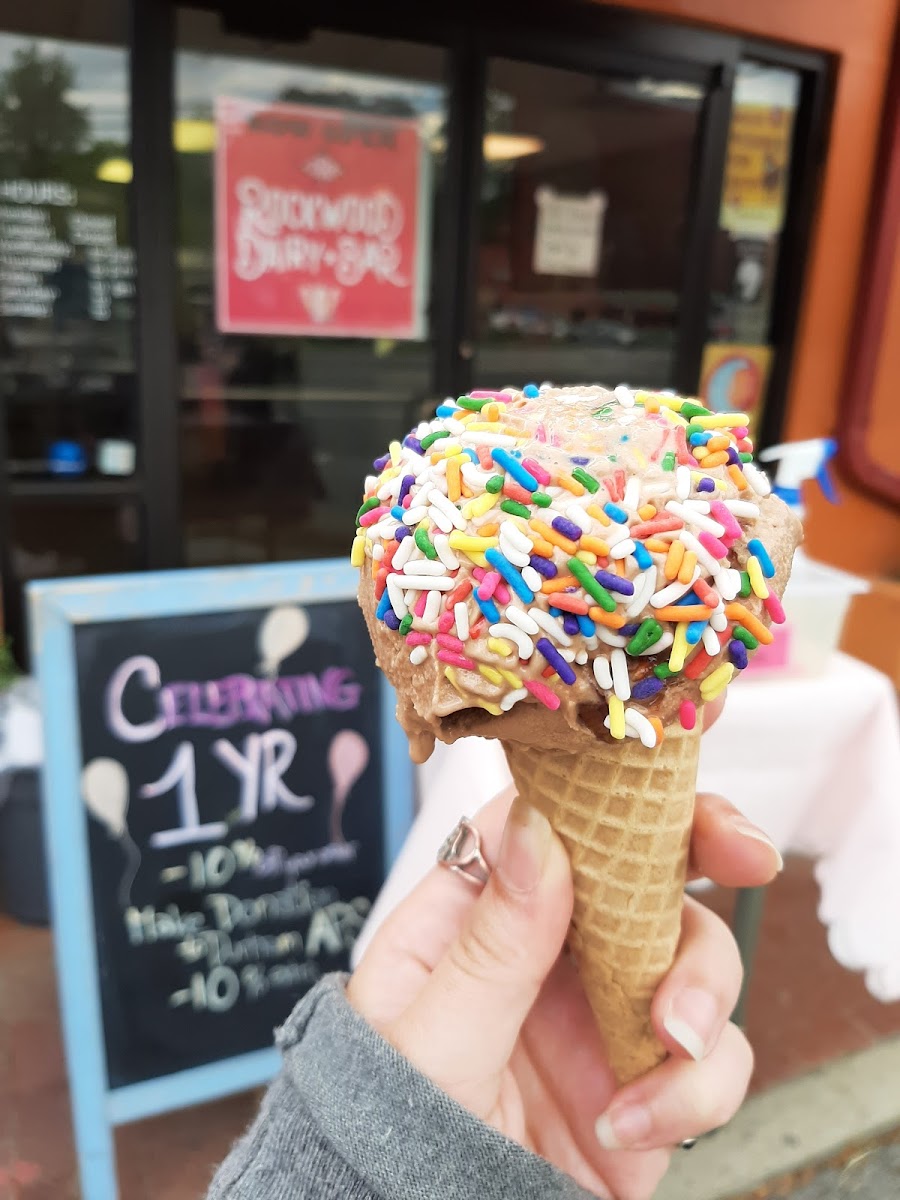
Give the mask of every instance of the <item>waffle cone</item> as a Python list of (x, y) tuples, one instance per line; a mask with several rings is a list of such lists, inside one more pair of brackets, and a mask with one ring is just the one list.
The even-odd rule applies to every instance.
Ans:
[(649, 751), (636, 738), (616, 744), (597, 742), (595, 753), (552, 752), (514, 743), (503, 744), (518, 793), (546, 816), (569, 852), (574, 884), (574, 906), (569, 943), (617, 1079), (622, 1085), (657, 1065), (667, 1054), (651, 1027), (650, 1006), (656, 989), (673, 962), (680, 935), (684, 887), (695, 794), (700, 732), (699, 722), (694, 731), (671, 728), (661, 746)]

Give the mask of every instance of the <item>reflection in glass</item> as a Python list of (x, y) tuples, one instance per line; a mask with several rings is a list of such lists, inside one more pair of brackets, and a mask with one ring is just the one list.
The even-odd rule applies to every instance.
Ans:
[[(109, 163), (128, 160), (127, 57), (123, 49), (0, 33), (0, 370), (5, 391), (9, 474), (16, 476), (131, 474), (134, 469), (133, 255), (128, 241), (127, 190), (110, 178)], [(106, 443), (124, 444), (120, 454), (109, 454)]]
[(21, 585), (28, 580), (134, 571), (142, 566), (142, 532), (139, 505), (133, 500), (88, 500), (75, 505), (59, 499), (23, 500), (12, 503), (10, 517), (12, 535), (8, 549), (10, 572), (14, 585), (4, 597), (5, 628), (11, 634), (17, 659), (23, 663), (27, 661), (26, 637), (27, 629)]
[(686, 211), (702, 90), (683, 83), (647, 78), (607, 78), (496, 58), (489, 69), (478, 267), (478, 324), (474, 376), (482, 386), (549, 380), (560, 383), (594, 380), (661, 387), (671, 383), (685, 235)]
[[(194, 13), (182, 19), (182, 39), (233, 53), (180, 51), (177, 62), (177, 119), (191, 124), (194, 146), (179, 153), (179, 290), (177, 308), (182, 384), (179, 412), (185, 559), (194, 565), (342, 555), (370, 462), (397, 432), (412, 425), (432, 388), (430, 321), (431, 214), (445, 117), (440, 54), (351, 36), (317, 34), (296, 51), (303, 61), (292, 63), (233, 56), (256, 48), (224, 36)], [(391, 262), (378, 256), (393, 238), (370, 228), (371, 209), (355, 207), (357, 198), (387, 190), (373, 142), (388, 156), (403, 122), (413, 122), (423, 166), (417, 206), (418, 239), (411, 262), (424, 281), (425, 326), (409, 338), (368, 335), (363, 325), (383, 321), (376, 302), (355, 306), (356, 337), (328, 336), (351, 306), (343, 294), (354, 282), (334, 267), (341, 255), (353, 252), (354, 270), (366, 287), (391, 274)], [(252, 228), (255, 259), (246, 263), (254, 315), (248, 321), (246, 304), (238, 324), (254, 332), (224, 332), (223, 275), (234, 282), (240, 234)], [(224, 136), (245, 137), (251, 128), (253, 167), (223, 170)], [(248, 209), (251, 186), (258, 211), (237, 216), (228, 208), (244, 179), (255, 181), (241, 193)], [(216, 257), (216, 221), (254, 222), (233, 227)], [(244, 126), (223, 136), (223, 113), (238, 113)], [(214, 182), (220, 172), (220, 208), (215, 210)], [(285, 326), (307, 330), (300, 336), (276, 331)], [(229, 161), (244, 162), (237, 153), (229, 140)], [(316, 113), (327, 118), (320, 137)]]

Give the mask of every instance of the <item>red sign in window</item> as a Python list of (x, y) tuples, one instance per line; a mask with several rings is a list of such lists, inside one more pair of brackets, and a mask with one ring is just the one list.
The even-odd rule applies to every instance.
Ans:
[(423, 150), (418, 124), (414, 119), (374, 116), (351, 111), (290, 104), (263, 105), (234, 98), (219, 98), (216, 107), (216, 236), (217, 324), (222, 331), (279, 334), (407, 339), (424, 337), (423, 303), (425, 272), (422, 190)]

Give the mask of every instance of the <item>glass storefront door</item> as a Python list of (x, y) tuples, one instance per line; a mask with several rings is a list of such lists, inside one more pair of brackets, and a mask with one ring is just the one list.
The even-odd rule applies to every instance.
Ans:
[[(497, 387), (549, 379), (563, 384), (587, 380), (664, 387), (678, 384), (681, 308), (698, 300), (685, 292), (685, 260), (710, 72), (706, 67), (666, 69), (667, 60), (645, 55), (633, 70), (599, 68), (589, 45), (572, 70), (490, 53), (475, 102), (484, 105), (483, 129), (449, 121), (451, 80), (459, 107), (460, 53), (406, 41), (316, 30), (298, 44), (227, 34), (212, 14), (179, 9), (174, 119), (179, 219), (177, 322), (180, 368), (178, 412), (183, 557), (188, 566), (342, 554), (368, 463), (446, 392), (471, 383)], [(455, 261), (442, 256), (438, 213), (452, 226), (478, 191), (478, 212)], [(454, 148), (477, 136), (482, 159), (469, 185), (445, 176)], [(470, 330), (457, 340), (440, 322), (456, 304), (470, 305)], [(447, 187), (457, 188), (456, 210), (438, 203)], [(436, 345), (453, 348), (437, 367)]]
[(478, 248), (477, 334), (473, 376), (486, 386), (549, 380), (562, 384), (588, 380), (656, 387), (672, 386), (694, 160), (704, 92), (700, 85), (643, 74), (611, 76), (494, 58), (488, 69)]
[(184, 560), (189, 566), (344, 554), (363, 478), (389, 441), (411, 427), (434, 391), (431, 288), (433, 213), (445, 143), (444, 61), (438, 50), (351, 35), (317, 33), (298, 48), (263, 49), (258, 43), (222, 34), (214, 18), (184, 12), (175, 80), (179, 218), (177, 323), (181, 371), (179, 434)]
[(785, 396), (827, 104), (827, 59), (574, 0), (500, 21), (489, 2), (472, 20), (434, 5), (412, 13), (311, 0), (300, 6), (225, 4), (223, 0), (104, 1), (71, 9), (63, 0), (36, 0), (0, 13), (0, 559), (5, 627), (22, 662), (27, 656), (21, 588), (29, 579), (69, 574), (345, 555), (361, 483), (373, 459), (444, 396), (474, 386), (594, 380), (702, 391), (707, 403), (762, 409), (762, 435), (776, 440)]

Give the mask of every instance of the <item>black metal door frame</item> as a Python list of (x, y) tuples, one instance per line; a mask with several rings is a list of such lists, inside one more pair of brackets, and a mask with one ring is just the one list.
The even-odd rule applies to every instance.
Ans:
[[(786, 226), (782, 241), (773, 329), (779, 339), (763, 433), (771, 439), (782, 419), (825, 125), (828, 66), (825, 58), (594, 5), (519, 4), (515, 29), (504, 18), (493, 19), (487, 0), (475, 22), (468, 8), (438, 3), (423, 16), (423, 6), (315, 3), (286, 7), (278, 0), (259, 0), (250, 6), (236, 0), (194, 0), (194, 6), (216, 10), (229, 30), (272, 40), (298, 41), (317, 27), (437, 44), (446, 50), (448, 67), (448, 149), (436, 266), (442, 284), (433, 329), (435, 394), (459, 394), (471, 385), (471, 359), (474, 342), (478, 213), (487, 64), (492, 54), (587, 72), (654, 73), (702, 85), (705, 95), (694, 153), (673, 385), (686, 392), (696, 387), (706, 335), (713, 240), (717, 229), (735, 68), (743, 55), (802, 70), (804, 82), (797, 122)], [(134, 169), (133, 224), (137, 270), (138, 381), (148, 568), (178, 567), (182, 562), (178, 457), (178, 364), (175, 320), (176, 172), (171, 137), (178, 0), (132, 0), (132, 136)]]
[[(691, 191), (688, 201), (688, 222), (679, 299), (675, 362), (671, 382), (678, 390), (687, 392), (695, 389), (705, 340), (713, 241), (716, 231), (729, 122), (734, 71), (740, 54), (739, 38), (677, 26), (612, 9), (573, 9), (571, 27), (562, 29), (557, 19), (552, 27), (538, 25), (526, 30), (520, 21), (514, 30), (502, 24), (492, 29), (489, 23), (476, 37), (483, 80), (490, 57), (504, 57), (591, 74), (626, 76), (654, 75), (700, 86), (704, 95), (691, 169)], [(469, 368), (475, 333), (474, 279), (458, 300), (466, 311), (460, 319), (459, 391), (473, 384)], [(477, 151), (478, 172), (466, 212), (460, 211), (460, 220), (469, 223), (460, 241), (477, 250), (477, 206), (480, 181), (482, 124), (474, 122), (468, 134)], [(479, 121), (483, 121), (483, 93), (479, 100)], [(540, 11), (547, 19), (546, 5)]]
[(131, 135), (133, 170), (131, 209), (137, 280), (135, 325), (138, 402), (141, 423), (140, 454), (144, 483), (147, 569), (163, 569), (182, 565), (178, 422), (179, 384), (175, 304), (177, 227), (175, 218), (177, 185), (173, 135), (176, 6), (159, 0), (132, 0), (130, 34)]

